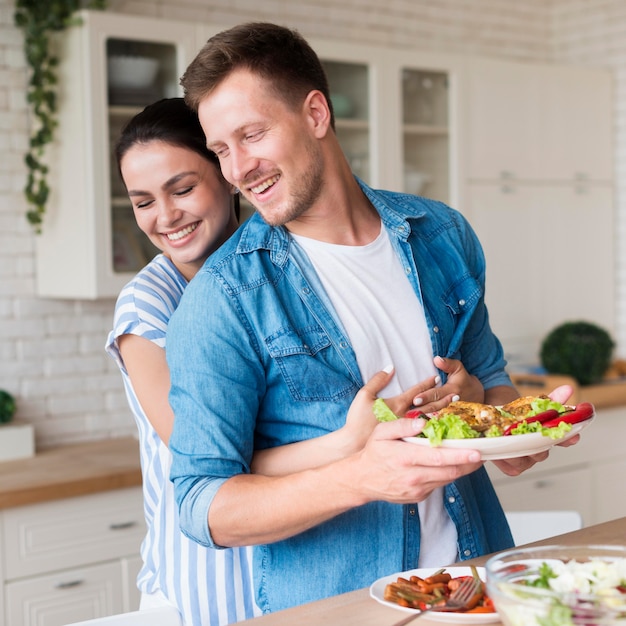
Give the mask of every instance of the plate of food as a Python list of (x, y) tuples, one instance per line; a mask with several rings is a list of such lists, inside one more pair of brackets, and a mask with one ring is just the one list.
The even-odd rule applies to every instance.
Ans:
[[(424, 601), (423, 598), (432, 595), (435, 601), (451, 592), (450, 587), (458, 586), (463, 577), (478, 575), (484, 584), (486, 579), (484, 568), (454, 567), (444, 568), (422, 568), (401, 572), (378, 579), (370, 587), (370, 596), (380, 603), (407, 613), (420, 613), (419, 603)], [(493, 607), (491, 600), (486, 596), (484, 591), (475, 598), (475, 606), (468, 611), (460, 612), (440, 612), (433, 611), (428, 613), (428, 619), (432, 621), (460, 624), (482, 624), (499, 622), (499, 618)], [(431, 577), (437, 577), (439, 586), (434, 588), (435, 583), (428, 582)]]
[[(404, 417), (423, 417), (428, 420), (421, 434), (403, 440), (418, 446), (478, 450), (485, 461), (527, 456), (540, 453), (577, 435), (593, 421), (596, 413), (593, 405), (585, 402), (574, 406), (561, 404), (552, 400), (547, 396), (525, 396), (503, 406), (497, 406), (461, 401), (453, 402), (438, 412), (425, 415), (417, 409), (408, 412)], [(374, 405), (374, 411), (381, 422), (397, 418), (379, 398)]]

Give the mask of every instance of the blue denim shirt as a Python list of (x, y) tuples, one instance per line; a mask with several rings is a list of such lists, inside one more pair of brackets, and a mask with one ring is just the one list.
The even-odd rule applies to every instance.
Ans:
[[(256, 214), (209, 260), (191, 282), (169, 324), (167, 354), (172, 380), (170, 399), (176, 418), (170, 444), (173, 457), (172, 473), (183, 532), (203, 545), (214, 546), (207, 523), (208, 509), (217, 490), (230, 476), (249, 472), (253, 449), (276, 446), (322, 435), (342, 427), (352, 399), (363, 383), (352, 347), (306, 256), (298, 252), (285, 228), (270, 227)], [(469, 372), (477, 376), (485, 388), (509, 383), (500, 343), (490, 329), (484, 297), (485, 262), (478, 239), (462, 215), (441, 203), (408, 195), (373, 190), (362, 184), (363, 190), (378, 212), (424, 309), (431, 337), (432, 353), (461, 360)], [(255, 578), (259, 605), (266, 613), (367, 586), (379, 577), (418, 566), (420, 529), (416, 506), (374, 502), (349, 511), (292, 538), (255, 548)], [(514, 545), (503, 512), (483, 467), (445, 488), (445, 505), (458, 531), (458, 558), (467, 559)]]

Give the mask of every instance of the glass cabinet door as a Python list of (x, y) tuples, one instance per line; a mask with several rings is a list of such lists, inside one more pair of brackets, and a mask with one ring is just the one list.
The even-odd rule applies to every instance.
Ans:
[(329, 81), (330, 95), (335, 117), (335, 127), (339, 141), (350, 164), (354, 173), (367, 183), (371, 182), (370, 161), (369, 81), (368, 66), (364, 64), (324, 60), (323, 64)]
[(449, 112), (449, 78), (447, 72), (402, 68), (402, 114), (403, 172), (404, 189), (406, 192), (439, 200), (449, 203), (450, 171)]
[(118, 170), (114, 152), (115, 145), (125, 124), (147, 105), (160, 99), (177, 95), (178, 87), (177, 50), (174, 44), (149, 42), (115, 37), (111, 37), (106, 42), (107, 92), (110, 157), (111, 220), (112, 228), (112, 260), (114, 272), (135, 272), (142, 268), (158, 251), (136, 225), (131, 206)]

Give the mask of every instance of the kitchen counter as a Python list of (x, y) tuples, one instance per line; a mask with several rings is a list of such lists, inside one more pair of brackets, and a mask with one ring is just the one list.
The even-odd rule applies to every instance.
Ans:
[(32, 458), (0, 462), (0, 509), (101, 492), (116, 489), (138, 486), (142, 484), (138, 441), (131, 437), (61, 446), (39, 452)]
[[(291, 626), (296, 623), (300, 626), (318, 626), (322, 623), (326, 626), (392, 626), (407, 614), (383, 605), (370, 598), (368, 589), (362, 589), (289, 609), (242, 622), (251, 626)], [(550, 545), (556, 543), (566, 545), (595, 544), (626, 545), (626, 516), (609, 522), (592, 526), (559, 536), (557, 541), (553, 538), (533, 543), (528, 545)], [(431, 620), (426, 616), (415, 623), (425, 626), (438, 626), (441, 622)], [(461, 565), (485, 565), (486, 557), (464, 561)], [(495, 625), (501, 622), (491, 623)]]

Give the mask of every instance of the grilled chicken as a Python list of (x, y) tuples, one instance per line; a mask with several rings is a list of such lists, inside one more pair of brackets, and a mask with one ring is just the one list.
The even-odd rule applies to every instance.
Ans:
[(478, 432), (483, 432), (489, 429), (492, 425), (496, 425), (503, 429), (517, 420), (502, 414), (497, 407), (485, 404), (461, 401), (451, 403), (439, 413), (444, 414), (454, 414), (462, 419), (474, 430)]
[(478, 432), (481, 433), (495, 425), (505, 428), (515, 420), (504, 416), (496, 407), (489, 404), (481, 404), (478, 402), (464, 402), (460, 400), (457, 402), (452, 402), (440, 413), (451, 413), (457, 415), (473, 429)]
[(530, 413), (532, 409), (531, 403), (538, 398), (547, 399), (548, 395), (542, 395), (538, 396), (529, 396), (521, 397), (501, 407), (502, 411), (509, 413), (518, 419), (522, 419)]

